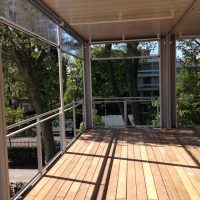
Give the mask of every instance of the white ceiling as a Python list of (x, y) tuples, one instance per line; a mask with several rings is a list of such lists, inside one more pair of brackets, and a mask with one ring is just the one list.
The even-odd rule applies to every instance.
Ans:
[(189, 35), (200, 35), (200, 0), (124, 0), (42, 0), (42, 2), (64, 21), (68, 24), (81, 36), (86, 40), (90, 41), (123, 39), (144, 38), (156, 37), (159, 35), (165, 35), (171, 31), (174, 34), (186, 36)]

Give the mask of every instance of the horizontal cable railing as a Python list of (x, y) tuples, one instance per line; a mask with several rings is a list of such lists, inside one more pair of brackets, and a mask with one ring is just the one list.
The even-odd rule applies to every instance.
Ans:
[[(80, 108), (79, 111), (82, 115), (82, 122), (84, 125), (84, 103), (81, 99), (80, 101), (73, 102), (64, 106), (64, 113), (62, 113), (61, 108), (57, 108), (47, 112), (35, 116), (20, 122), (6, 127), (7, 132), (7, 136), (8, 148), (16, 148), (27, 147), (26, 143), (32, 147), (37, 149), (37, 171), (38, 171), (32, 179), (16, 194), (12, 198), (12, 200), (18, 199), (21, 195), (43, 175), (48, 167), (51, 166), (54, 161), (63, 153), (60, 147), (56, 147), (59, 149), (54, 156), (49, 162), (44, 164), (43, 153), (42, 141), (41, 128), (42, 123), (46, 122), (51, 119), (52, 131), (53, 135), (53, 126), (52, 121), (58, 122), (58, 136), (54, 135), (56, 144), (62, 143), (62, 141), (59, 141), (59, 137), (63, 134), (65, 135), (65, 133), (61, 133), (61, 115), (65, 114), (67, 115), (70, 111), (72, 114), (72, 121), (71, 119), (72, 124), (70, 128), (72, 129), (73, 134), (70, 138), (66, 138), (67, 142), (66, 148), (68, 148), (76, 139), (80, 134), (80, 129), (77, 133), (76, 116), (76, 109)], [(31, 137), (27, 135), (26, 130), (32, 133)], [(65, 124), (65, 130), (69, 129), (68, 124)], [(15, 142), (19, 140), (21, 142)]]
[[(120, 97), (98, 98), (93, 98), (93, 118), (94, 126), (97, 127), (133, 127), (137, 125), (145, 125), (157, 127), (160, 126), (160, 108), (159, 97), (155, 96), (155, 97), (151, 96), (153, 97)], [(137, 120), (138, 116), (140, 116), (140, 120)]]

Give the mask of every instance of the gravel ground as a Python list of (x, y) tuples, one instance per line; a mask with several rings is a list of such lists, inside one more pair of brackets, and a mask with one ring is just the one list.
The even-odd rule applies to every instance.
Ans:
[(27, 182), (29, 181), (37, 174), (38, 170), (36, 169), (9, 169), (9, 172), (10, 182)]

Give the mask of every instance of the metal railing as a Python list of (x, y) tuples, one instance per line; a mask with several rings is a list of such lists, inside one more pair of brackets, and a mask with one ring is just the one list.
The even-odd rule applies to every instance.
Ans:
[[(41, 127), (41, 123), (48, 121), (46, 120), (51, 120), (56, 117), (60, 118), (59, 119), (59, 123), (61, 123), (61, 115), (63, 115), (61, 108), (57, 108), (55, 109), (47, 112), (33, 117), (20, 122), (6, 127), (7, 133), (8, 131), (7, 137), (8, 141), (13, 137), (18, 136), (16, 135), (22, 134), (27, 130), (35, 127), (37, 146), (36, 144), (37, 152), (37, 168), (38, 172), (16, 195), (12, 197), (12, 200), (18, 199), (21, 195), (26, 192), (26, 190), (38, 180), (52, 164), (60, 155), (64, 153), (60, 147), (60, 149), (52, 159), (44, 166), (43, 167), (42, 142)], [(84, 122), (84, 111), (85, 113), (84, 106), (84, 102), (81, 100), (64, 106), (64, 113), (71, 112), (72, 110), (73, 116), (72, 115), (73, 121), (73, 138), (67, 143), (66, 148), (68, 148), (76, 139), (80, 134), (80, 132), (77, 132), (76, 123), (76, 109), (78, 106), (82, 106), (83, 124)], [(66, 133), (61, 133), (61, 127), (60, 130), (60, 136)], [(60, 146), (62, 142), (63, 141), (60, 141)], [(60, 137), (61, 139), (64, 137)]]
[[(119, 127), (133, 127), (137, 125), (138, 127), (138, 125), (145, 126), (143, 125), (158, 127), (160, 126), (160, 107), (159, 98), (157, 97), (113, 97), (109, 98), (93, 98), (93, 121), (94, 127), (118, 127), (117, 125), (114, 125), (107, 123), (107, 126), (104, 122), (100, 124), (100, 125), (96, 123), (97, 119), (96, 120), (97, 116), (99, 119), (99, 116), (103, 122), (102, 116), (98, 114), (104, 109), (104, 113), (104, 117), (107, 116), (111, 115), (106, 112), (106, 108), (108, 104), (115, 104), (115, 109), (117, 110), (118, 108), (118, 112), (117, 115), (122, 117), (121, 118), (122, 122), (123, 120), (123, 124), (119, 125)], [(148, 104), (149, 108), (149, 115), (153, 115), (152, 120), (152, 124), (143, 122), (143, 124), (136, 124), (134, 118), (135, 114), (133, 112), (132, 108), (129, 107), (133, 106), (133, 105), (143, 107)], [(140, 114), (147, 115), (145, 112), (140, 110)], [(150, 108), (154, 110), (152, 114)], [(121, 108), (121, 113), (119, 107), (119, 105)], [(99, 110), (100, 105), (103, 109), (101, 107)], [(132, 120), (131, 118), (132, 115)]]

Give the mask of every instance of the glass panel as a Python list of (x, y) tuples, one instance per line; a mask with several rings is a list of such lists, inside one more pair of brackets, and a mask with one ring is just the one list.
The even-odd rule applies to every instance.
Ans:
[[(133, 99), (131, 98), (138, 100), (127, 107), (128, 111), (128, 124), (137, 125), (149, 125), (153, 122), (151, 121), (157, 118), (156, 111), (157, 107), (151, 106), (151, 102), (146, 102), (146, 97), (153, 98), (152, 96), (159, 96), (159, 69), (153, 69), (153, 65), (159, 65), (159, 59), (152, 59), (136, 58), (138, 59), (118, 60), (93, 60), (92, 63), (92, 91), (94, 99), (97, 98), (101, 98), (106, 99), (111, 97), (116, 100), (116, 96), (122, 98), (122, 103), (126, 98)], [(115, 103), (116, 107), (111, 104), (107, 104), (105, 110), (110, 110), (110, 115), (115, 115), (115, 121), (119, 126), (123, 125), (123, 109), (125, 108), (118, 103)], [(96, 105), (96, 114), (100, 116), (107, 115), (109, 114), (103, 114), (102, 107), (104, 105)], [(107, 124), (107, 120), (103, 123)], [(145, 101), (142, 100), (145, 99)]]
[[(129, 122), (127, 123), (132, 125), (130, 126), (139, 125), (151, 125), (155, 127), (159, 126), (159, 120), (158, 116), (159, 112), (159, 108), (158, 99), (153, 99), (147, 98), (145, 99), (129, 100), (127, 104), (127, 109)], [(135, 120), (139, 118), (139, 122)], [(138, 110), (140, 114), (138, 117)]]
[(49, 45), (35, 38), (30, 37), (27, 35), (17, 30), (9, 28), (8, 26), (2, 24), (0, 25), (3, 49), (2, 59), (3, 69), (4, 86), (6, 105), (6, 109), (7, 125), (11, 125), (25, 119), (29, 118), (34, 115), (43, 113), (54, 109), (60, 107), (59, 80), (59, 75), (57, 51), (55, 47)]
[(110, 101), (97, 101), (96, 100), (95, 105), (93, 105), (94, 126), (97, 127), (123, 127), (125, 126), (122, 114), (120, 111), (124, 109), (124, 105), (123, 102), (115, 102), (117, 103)]
[[(159, 69), (152, 69), (152, 65), (159, 65), (159, 59), (138, 59), (130, 60), (114, 60), (110, 61), (104, 60), (98, 60), (92, 61), (92, 81), (93, 96), (98, 97), (109, 97), (116, 96), (120, 97), (141, 96), (155, 96), (156, 91), (159, 97)], [(144, 67), (148, 64), (148, 68)], [(132, 87), (129, 86), (132, 84)], [(137, 84), (137, 88), (135, 87)], [(135, 77), (135, 79), (132, 78)]]
[(70, 53), (70, 54), (80, 57), (81, 59), (83, 55), (82, 54), (82, 45), (79, 41), (72, 37), (72, 36), (62, 29), (61, 31), (62, 39), (62, 46), (63, 50), (64, 50)]
[[(111, 99), (106, 99), (99, 100), (98, 98), (94, 100), (93, 104), (94, 120), (94, 125), (97, 127), (123, 127), (125, 126), (125, 122), (127, 119), (127, 126), (129, 127), (137, 125), (146, 125), (159, 126), (159, 102), (157, 98), (117, 98), (113, 97), (111, 101)], [(126, 108), (127, 112), (127, 116), (125, 117), (124, 109)]]
[[(66, 138), (66, 142), (67, 144), (73, 139), (74, 135), (73, 119), (73, 110), (71, 109), (65, 112), (65, 128)], [(70, 107), (69, 105), (68, 109)]]
[(64, 89), (64, 99), (65, 105), (69, 104), (73, 101), (77, 101), (81, 99), (83, 99), (83, 73), (82, 60), (74, 57), (74, 56), (69, 55), (66, 53), (64, 53), (62, 54), (63, 58), (63, 71)]
[[(45, 166), (50, 160), (51, 159), (60, 151), (60, 131), (61, 133), (60, 126), (61, 128), (59, 121), (59, 116), (57, 116), (55, 117), (45, 121), (40, 124), (41, 130), (43, 137), (43, 166)], [(49, 151), (45, 150), (47, 145), (50, 145), (51, 147)], [(45, 119), (47, 117), (46, 115)]]
[(98, 58), (124, 58), (136, 56), (156, 56), (159, 54), (158, 49), (158, 42), (156, 41), (151, 41), (149, 42), (141, 42), (123, 43), (104, 44), (92, 45), (92, 57), (93, 59)]
[(39, 35), (48, 40), (56, 44), (57, 44), (57, 25), (35, 7), (27, 1), (25, 0), (0, 0), (0, 16), (32, 32)]
[(177, 63), (176, 67), (177, 73), (176, 77), (177, 99), (177, 120), (179, 126), (188, 126), (186, 125), (193, 126), (200, 125), (200, 47), (200, 38), (193, 39), (189, 39), (181, 40), (177, 41), (177, 53), (176, 51), (177, 59)]
[(36, 127), (33, 127), (25, 131), (21, 132), (16, 135), (12, 136), (7, 139), (8, 153), (9, 175), (10, 183), (10, 187), (11, 197), (12, 197), (26, 184), (38, 173), (37, 156), (37, 142), (36, 131)]
[(78, 106), (77, 106), (75, 110), (76, 114), (76, 133), (82, 132), (83, 131), (85, 127), (84, 126), (84, 122), (82, 121), (84, 121), (83, 117), (84, 119), (83, 114), (83, 105), (82, 104)]

